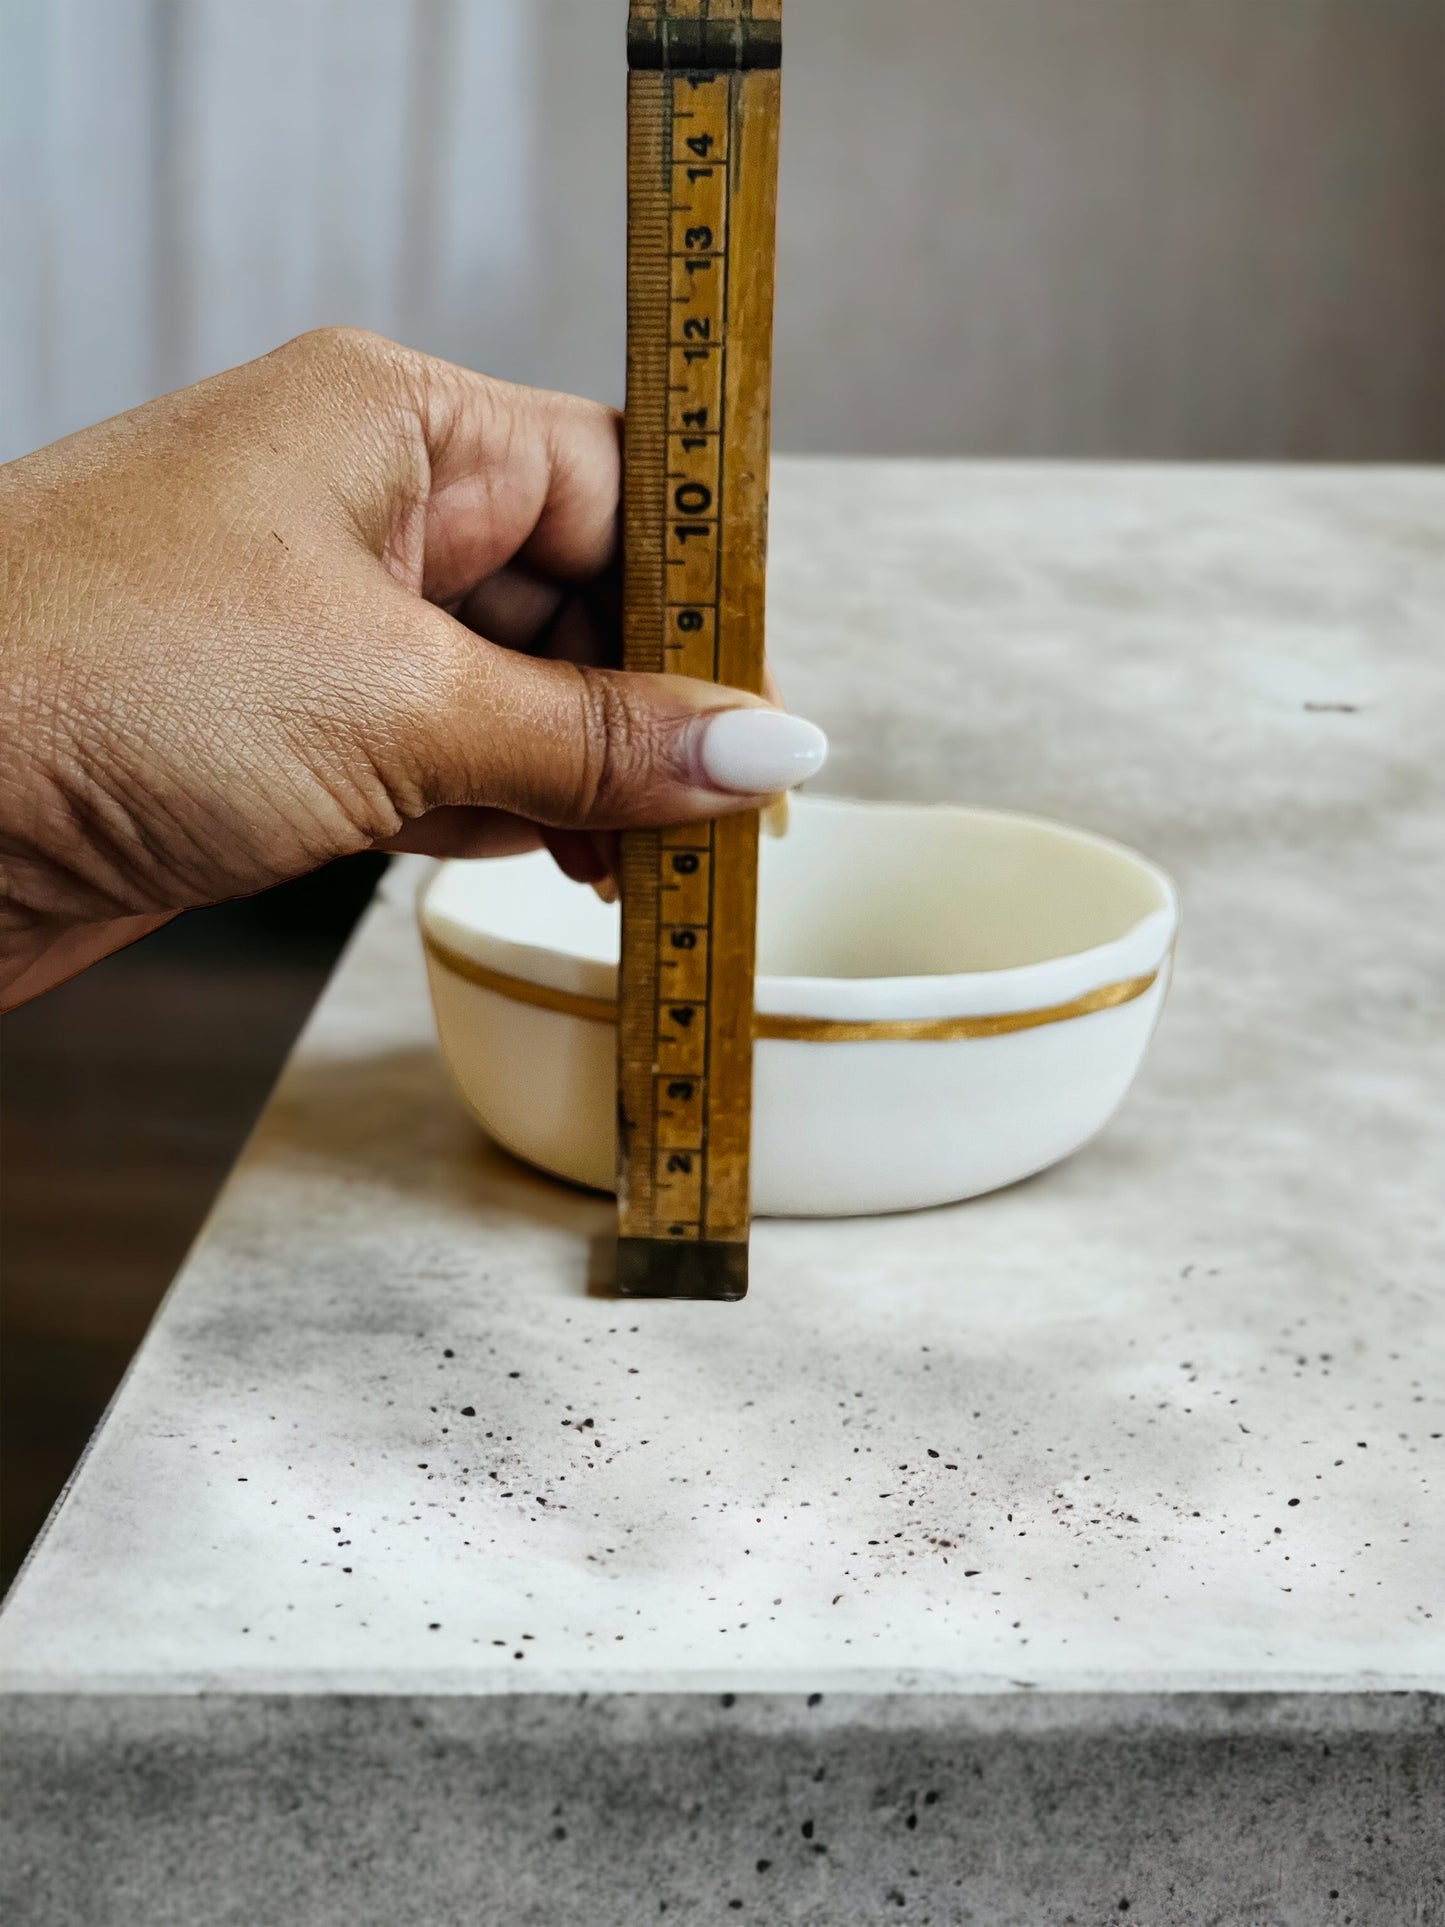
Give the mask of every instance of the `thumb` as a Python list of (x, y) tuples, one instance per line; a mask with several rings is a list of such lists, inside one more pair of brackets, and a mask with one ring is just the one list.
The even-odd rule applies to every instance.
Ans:
[(456, 805), (497, 808), (546, 826), (598, 830), (673, 824), (745, 810), (817, 773), (827, 756), (827, 739), (819, 728), (743, 691), (681, 677), (631, 673), (524, 656), (469, 637), (465, 665), (430, 715), (419, 786), (427, 809)]

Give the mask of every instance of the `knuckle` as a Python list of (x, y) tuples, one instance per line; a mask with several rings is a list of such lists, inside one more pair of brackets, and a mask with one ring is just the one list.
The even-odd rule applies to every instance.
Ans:
[(330, 367), (370, 366), (381, 360), (389, 358), (394, 348), (384, 338), (364, 329), (346, 325), (326, 325), (309, 331), (296, 338), (291, 346), (309, 363)]
[(387, 339), (363, 329), (346, 326), (325, 326), (298, 336), (279, 351), (303, 395), (324, 396), (333, 405), (339, 400), (364, 412), (380, 398), (392, 394), (402, 397), (409, 388), (410, 352)]
[(644, 719), (628, 701), (617, 677), (608, 671), (577, 670), (583, 707), (583, 747), (575, 806), (577, 823), (603, 827), (634, 810), (654, 760), (655, 743)]

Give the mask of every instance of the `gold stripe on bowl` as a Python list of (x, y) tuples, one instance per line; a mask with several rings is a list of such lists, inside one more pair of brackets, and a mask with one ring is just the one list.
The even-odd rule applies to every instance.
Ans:
[[(929, 1019), (885, 1019), (850, 1021), (756, 1013), (753, 1034), (758, 1039), (810, 1042), (945, 1041), (999, 1036), (1071, 1020), (1124, 1005), (1144, 995), (1158, 981), (1158, 971), (1108, 984), (1060, 1004), (1028, 1010), (985, 1015)], [(545, 986), (481, 965), (426, 933), (423, 943), (436, 962), (454, 975), (512, 1001), (601, 1023), (616, 1024), (616, 1001)]]

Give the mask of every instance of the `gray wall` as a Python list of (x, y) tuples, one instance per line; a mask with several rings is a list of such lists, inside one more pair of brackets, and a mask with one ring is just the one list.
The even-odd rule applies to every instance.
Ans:
[[(776, 410), (778, 446), (812, 450), (1393, 459), (1445, 457), (1445, 0), (788, 0)], [(350, 320), (513, 377), (619, 396), (622, 337), (622, 0), (0, 0), (0, 453), (14, 453), (325, 320)]]

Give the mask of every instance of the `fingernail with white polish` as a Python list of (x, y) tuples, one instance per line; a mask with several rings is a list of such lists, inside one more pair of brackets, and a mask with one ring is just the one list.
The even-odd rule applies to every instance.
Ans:
[(827, 735), (813, 723), (782, 711), (762, 708), (742, 708), (717, 712), (707, 723), (700, 740), (699, 759), (705, 779), (715, 789), (738, 794), (766, 796), (791, 788), (812, 776), (824, 765), (828, 751)]

